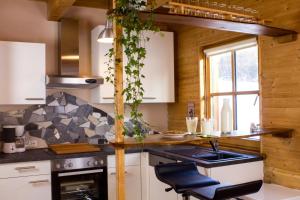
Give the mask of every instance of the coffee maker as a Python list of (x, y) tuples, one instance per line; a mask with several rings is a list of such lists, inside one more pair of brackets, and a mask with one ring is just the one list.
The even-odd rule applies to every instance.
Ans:
[(3, 126), (3, 134), (2, 132), (3, 138), (3, 152), (6, 153), (15, 153), (16, 151), (16, 146), (15, 127), (11, 126)]
[(3, 126), (3, 152), (5, 153), (9, 153), (24, 152), (25, 150), (25, 144), (24, 129), (24, 125), (5, 125), (7, 126)]
[(25, 126), (23, 125), (16, 125), (15, 128), (16, 144), (16, 151), (19, 152), (24, 152), (25, 150), (25, 135), (24, 137)]

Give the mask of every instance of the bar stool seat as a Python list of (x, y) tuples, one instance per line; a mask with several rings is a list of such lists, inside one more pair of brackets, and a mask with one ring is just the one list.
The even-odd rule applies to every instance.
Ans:
[(166, 184), (170, 185), (171, 188), (164, 189), (168, 192), (173, 189), (178, 193), (182, 194), (183, 200), (188, 200), (191, 195), (201, 200), (223, 200), (227, 199), (240, 197), (249, 194), (254, 193), (259, 191), (262, 185), (262, 180), (254, 181), (246, 183), (234, 185), (227, 185), (221, 184), (217, 181), (206, 176), (202, 175), (198, 172), (196, 164), (193, 162), (185, 162), (181, 163), (173, 163), (163, 164), (155, 166), (155, 172), (158, 179)]
[(213, 185), (219, 184), (219, 182), (210, 178), (206, 176), (202, 175), (198, 172), (196, 164), (193, 162), (188, 162), (184, 163), (173, 163), (163, 164), (155, 166), (155, 172), (158, 179), (163, 182), (171, 186), (171, 188), (175, 190), (177, 193), (181, 193), (185, 192), (187, 188), (196, 188)]
[(259, 191), (263, 183), (261, 180), (257, 180), (259, 181), (255, 181), (239, 184), (234, 185), (230, 185), (220, 184), (206, 187), (196, 188), (191, 188), (186, 190), (186, 195), (188, 196), (192, 196), (199, 199), (204, 200), (222, 200), (226, 199), (239, 197), (257, 192)]

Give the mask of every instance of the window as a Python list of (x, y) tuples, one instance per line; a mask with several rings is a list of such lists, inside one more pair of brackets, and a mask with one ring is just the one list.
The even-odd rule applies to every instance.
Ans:
[(251, 123), (259, 124), (259, 89), (258, 66), (258, 48), (256, 38), (247, 40), (205, 50), (206, 58), (206, 78), (205, 82), (206, 86), (206, 116), (214, 119), (214, 127), (216, 130), (220, 130), (220, 117), (224, 99), (228, 99), (230, 103), (232, 112), (231, 116), (233, 129), (238, 130), (249, 131)]

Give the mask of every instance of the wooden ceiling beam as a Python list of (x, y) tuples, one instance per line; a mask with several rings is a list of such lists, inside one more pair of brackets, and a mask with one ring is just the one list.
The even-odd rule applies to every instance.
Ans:
[(48, 20), (51, 21), (59, 21), (63, 16), (66, 11), (74, 4), (76, 0), (48, 0)]
[(107, 0), (76, 0), (74, 4), (73, 4), (74, 6), (87, 7), (96, 8), (103, 9), (107, 9), (109, 8), (109, 4)]
[[(170, 14), (164, 14), (158, 13), (154, 15), (156, 22), (166, 23), (171, 24), (186, 25), (198, 27), (202, 28), (206, 28), (219, 30), (236, 32), (257, 35), (262, 35), (275, 37), (280, 36), (288, 35), (297, 34), (297, 32), (290, 30), (283, 29), (264, 25), (257, 24), (253, 24), (237, 22), (222, 20), (213, 19), (197, 17), (180, 15)], [(141, 13), (141, 17), (147, 18), (149, 14), (144, 12), (145, 13)]]

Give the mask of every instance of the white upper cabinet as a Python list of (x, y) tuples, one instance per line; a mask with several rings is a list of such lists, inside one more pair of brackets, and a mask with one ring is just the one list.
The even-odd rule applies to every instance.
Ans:
[(0, 41), (0, 104), (45, 104), (46, 93), (45, 74), (45, 44), (35, 43), (13, 42)]
[[(144, 96), (143, 103), (169, 103), (175, 101), (174, 88), (174, 34), (171, 32), (164, 32), (154, 33), (149, 31), (144, 33), (145, 36), (150, 38), (150, 41), (146, 43), (145, 47), (147, 51), (146, 59), (143, 61), (145, 65), (142, 72), (146, 76), (143, 80), (143, 86), (145, 91)], [(106, 77), (108, 57), (107, 54), (109, 49), (112, 48), (112, 44), (97, 43), (97, 38), (99, 34), (104, 28), (104, 26), (97, 26), (92, 32), (92, 67), (93, 75)], [(92, 101), (96, 103), (113, 103), (114, 92), (114, 88), (112, 84), (106, 82), (98, 88), (94, 89), (92, 93)], [(126, 57), (124, 54), (124, 66), (126, 63)]]

